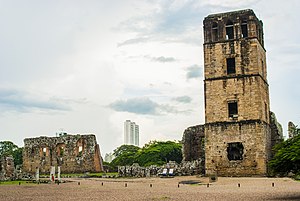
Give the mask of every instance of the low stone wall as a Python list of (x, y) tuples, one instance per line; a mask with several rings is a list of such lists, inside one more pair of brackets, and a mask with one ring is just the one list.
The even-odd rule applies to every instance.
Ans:
[(165, 169), (173, 169), (174, 171), (174, 175), (180, 176), (189, 175), (196, 175), (203, 174), (204, 170), (202, 165), (201, 160), (196, 160), (194, 161), (183, 161), (182, 163), (178, 164), (172, 161), (171, 161), (167, 164), (163, 166), (157, 166), (153, 165), (148, 167), (142, 167), (137, 164), (133, 164), (132, 166), (119, 166), (118, 169), (118, 173), (120, 177), (156, 177), (162, 174), (164, 168)]

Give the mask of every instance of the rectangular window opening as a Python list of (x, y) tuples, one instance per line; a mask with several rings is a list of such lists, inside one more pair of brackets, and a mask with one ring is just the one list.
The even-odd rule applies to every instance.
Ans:
[(217, 41), (218, 39), (218, 29), (217, 28), (213, 28), (212, 31), (212, 39), (213, 41)]
[(248, 31), (247, 24), (242, 24), (241, 26), (242, 34), (242, 38), (244, 38), (248, 37)]
[(236, 73), (235, 58), (227, 58), (226, 60), (227, 70), (227, 74), (234, 74)]
[(243, 160), (243, 154), (244, 148), (242, 143), (240, 142), (235, 142), (231, 143), (228, 143), (227, 150), (227, 156), (229, 160), (229, 161), (236, 160)]
[(237, 102), (230, 102), (228, 103), (228, 107), (229, 117), (232, 118), (237, 118), (238, 116), (238, 107)]
[(228, 25), (230, 26), (226, 26), (226, 39), (234, 39), (234, 36), (233, 25)]

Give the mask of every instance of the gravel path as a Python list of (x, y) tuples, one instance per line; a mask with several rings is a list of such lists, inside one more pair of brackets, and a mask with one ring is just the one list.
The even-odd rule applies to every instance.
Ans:
[[(55, 184), (41, 184), (3, 185), (0, 186), (0, 200), (40, 200), (44, 201), (53, 200), (131, 200), (220, 200), (300, 200), (300, 182), (294, 181), (288, 178), (231, 178), (219, 177), (217, 181), (207, 186), (208, 178), (200, 178), (193, 176), (187, 177), (163, 178), (120, 179), (69, 179), (70, 182), (64, 183), (59, 185)], [(183, 183), (195, 183), (193, 184), (181, 184)]]

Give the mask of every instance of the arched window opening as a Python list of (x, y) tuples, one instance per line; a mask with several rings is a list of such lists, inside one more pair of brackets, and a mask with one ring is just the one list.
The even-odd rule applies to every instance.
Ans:
[(233, 22), (229, 20), (228, 21), (226, 24), (226, 39), (233, 39), (234, 37), (234, 33)]
[(82, 152), (83, 148), (84, 147), (80, 146), (78, 148), (78, 156), (82, 156)]
[(217, 41), (218, 39), (218, 25), (215, 21), (212, 26), (212, 41)]
[(48, 156), (47, 149), (47, 147), (42, 147), (40, 151), (40, 156), (43, 157)]
[(65, 152), (65, 144), (63, 143), (61, 143), (57, 145), (56, 148), (56, 152), (57, 156), (61, 156), (60, 157), (64, 156)]
[(85, 146), (84, 140), (83, 139), (79, 139), (77, 142), (76, 151), (76, 155), (79, 157), (81, 157), (83, 154)]
[(247, 23), (244, 19), (241, 24), (241, 26), (242, 38), (244, 38), (248, 37), (248, 28)]

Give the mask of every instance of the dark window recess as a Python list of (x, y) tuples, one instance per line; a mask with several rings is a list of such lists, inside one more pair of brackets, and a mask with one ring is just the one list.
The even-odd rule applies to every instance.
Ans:
[(218, 27), (217, 23), (214, 22), (212, 26), (212, 41), (217, 41), (218, 39)]
[(226, 39), (233, 39), (234, 37), (234, 30), (232, 21), (228, 21), (226, 25)]
[(233, 160), (243, 160), (243, 150), (244, 148), (242, 143), (240, 142), (236, 142), (232, 143), (228, 143), (227, 150), (227, 154), (228, 158), (230, 161)]
[(238, 107), (237, 102), (230, 102), (229, 101), (228, 106), (229, 117), (236, 118), (238, 117)]
[(227, 74), (235, 74), (236, 72), (235, 62), (235, 58), (227, 58), (226, 60), (227, 70)]
[(243, 38), (249, 37), (248, 36), (248, 31), (247, 22), (245, 21), (243, 21), (241, 25), (242, 37)]

